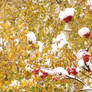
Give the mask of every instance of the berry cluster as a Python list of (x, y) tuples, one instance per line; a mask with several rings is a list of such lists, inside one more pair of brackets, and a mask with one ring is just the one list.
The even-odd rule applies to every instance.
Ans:
[(90, 59), (90, 55), (89, 54), (85, 54), (84, 56), (83, 54), (83, 59), (85, 63), (89, 61)]
[(46, 72), (41, 71), (40, 73), (40, 68), (36, 68), (38, 69), (35, 69), (31, 72), (35, 74), (39, 74), (39, 75), (43, 80), (47, 75), (48, 77), (48, 73)]
[(77, 75), (78, 73), (75, 67), (69, 67), (68, 69), (68, 73), (69, 75), (72, 74)]

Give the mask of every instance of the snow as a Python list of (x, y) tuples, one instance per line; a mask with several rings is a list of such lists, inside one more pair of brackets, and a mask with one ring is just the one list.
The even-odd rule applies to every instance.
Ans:
[(89, 29), (90, 28), (84, 27), (78, 30), (78, 34), (82, 37), (84, 37), (82, 36), (90, 32)]
[(51, 52), (55, 54), (58, 50), (57, 47), (58, 47), (56, 43), (52, 44), (51, 48), (52, 46), (52, 51)]
[(62, 67), (56, 67), (54, 70), (55, 73), (58, 74), (62, 74), (63, 76), (68, 75), (68, 72)]
[(65, 17), (69, 16), (73, 16), (74, 14), (75, 9), (73, 8), (66, 8), (65, 10), (60, 12), (59, 15), (59, 17), (62, 21)]
[(12, 82), (9, 86), (13, 87), (11, 86), (17, 86), (18, 87), (20, 83), (18, 80), (16, 80), (12, 81)]
[(76, 55), (77, 59), (82, 59), (83, 55), (85, 54), (89, 54), (86, 50), (80, 49)]
[(44, 44), (40, 41), (38, 41), (39, 48), (39, 52), (42, 52)]
[[(59, 36), (58, 34), (56, 38), (53, 38), (53, 43), (55, 44), (51, 46), (53, 46), (53, 51), (55, 49), (56, 52), (58, 50), (54, 48), (61, 48), (66, 44), (68, 44), (67, 40), (66, 39), (68, 38), (66, 34), (63, 32), (59, 34)], [(56, 47), (54, 47), (54, 46), (55, 46)]]
[(80, 59), (78, 62), (79, 67), (80, 67), (84, 66), (84, 62), (83, 59)]
[(81, 70), (78, 66), (76, 69), (77, 72), (80, 72)]
[(57, 35), (57, 37), (53, 39), (53, 42), (57, 42), (62, 40), (66, 40), (67, 37), (65, 33), (62, 32), (61, 34)]
[(46, 59), (45, 65), (51, 66), (50, 65), (50, 58), (48, 59)]
[(89, 5), (92, 5), (92, 0), (87, 0), (87, 4)]
[(89, 5), (91, 10), (92, 10), (92, 0), (87, 0), (87, 5)]
[(65, 40), (61, 40), (59, 44), (58, 43), (58, 48), (62, 48), (65, 44), (67, 44), (69, 43)]
[(56, 74), (62, 74), (64, 76), (68, 75), (68, 72), (62, 67), (56, 67), (55, 69), (47, 68), (48, 69), (44, 68), (42, 68), (39, 70), (46, 72), (51, 75)]
[(36, 43), (36, 37), (34, 33), (32, 32), (28, 32), (30, 33), (26, 34), (28, 41), (31, 41), (32, 43)]

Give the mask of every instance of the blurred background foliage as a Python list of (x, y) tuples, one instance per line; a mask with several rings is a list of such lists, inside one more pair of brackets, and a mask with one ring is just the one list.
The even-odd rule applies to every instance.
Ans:
[[(87, 48), (90, 44), (90, 40), (83, 38), (79, 37), (78, 34), (78, 30), (83, 27), (87, 26), (91, 31), (92, 29), (92, 12), (86, 4), (86, 0), (70, 0), (71, 2), (70, 4), (67, 0), (0, 0), (0, 38), (4, 38), (4, 42), (3, 45), (0, 44), (1, 47), (2, 45), (3, 51), (0, 51), (0, 92), (72, 92), (70, 88), (75, 88), (74, 92), (78, 92), (78, 91), (83, 85), (78, 82), (73, 80), (69, 80), (65, 79), (57, 81), (52, 81), (51, 79), (51, 75), (47, 77), (44, 79), (39, 78), (39, 76), (35, 75), (30, 72), (25, 71), (25, 68), (26, 64), (23, 60), (28, 59), (28, 64), (30, 64), (34, 70), (37, 67), (41, 67), (54, 68), (58, 66), (65, 67), (63, 68), (67, 69), (67, 67), (72, 65), (72, 63), (76, 58), (74, 54), (73, 55), (73, 51), (77, 51), (82, 48), (83, 49)], [(56, 36), (64, 31), (69, 37), (67, 39), (71, 45), (71, 49), (70, 49), (66, 46), (60, 49), (56, 56), (50, 53), (53, 38), (56, 38)], [(71, 7), (75, 8), (76, 11), (74, 16), (71, 22), (67, 25), (73, 30), (69, 32), (64, 30), (65, 22), (60, 20), (58, 16), (60, 11), (65, 9), (66, 8), (71, 8)], [(42, 53), (39, 53), (38, 49), (38, 45), (36, 42), (34, 45), (30, 46), (28, 45), (26, 36), (24, 35), (31, 31), (34, 32), (36, 36), (38, 41), (42, 41), (44, 43), (44, 47)], [(16, 84), (13, 88), (9, 86), (11, 82), (16, 79), (21, 83), (18, 88)], [(51, 61), (50, 66), (44, 64), (46, 59), (48, 59), (49, 57)], [(81, 74), (77, 76), (81, 78), (84, 82), (85, 81), (85, 77)], [(26, 51), (30, 51), (33, 52), (29, 55)], [(23, 78), (25, 78), (29, 81), (22, 81)], [(19, 39), (19, 40), (18, 44), (15, 39)], [(34, 79), (31, 83), (29, 79)], [(88, 51), (92, 54), (92, 50)], [(39, 65), (38, 60), (38, 58), (40, 63)], [(81, 15), (84, 13), (82, 17)], [(85, 46), (85, 42), (87, 43)], [(87, 71), (83, 71), (84, 73)], [(90, 85), (89, 81), (88, 84)]]

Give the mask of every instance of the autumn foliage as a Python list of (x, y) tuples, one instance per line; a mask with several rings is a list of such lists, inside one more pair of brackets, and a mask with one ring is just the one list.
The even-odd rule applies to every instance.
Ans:
[[(0, 3), (0, 92), (79, 92), (79, 90), (84, 88), (86, 84), (87, 88), (92, 88), (92, 54), (92, 46), (91, 48), (92, 42), (92, 11), (89, 4), (87, 4), (87, 0), (1, 0)], [(66, 9), (70, 11), (70, 9), (73, 9), (72, 13), (70, 12), (66, 12), (65, 13)]]

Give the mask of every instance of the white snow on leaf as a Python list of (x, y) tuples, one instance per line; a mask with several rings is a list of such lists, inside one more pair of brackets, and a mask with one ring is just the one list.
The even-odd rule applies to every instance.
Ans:
[(67, 44), (69, 43), (65, 40), (61, 40), (59, 44), (58, 43), (58, 48), (62, 48), (65, 44)]
[(90, 28), (84, 27), (78, 30), (78, 33), (82, 38), (84, 34), (85, 36), (85, 34), (90, 32), (89, 29)]
[(77, 72), (80, 72), (81, 70), (78, 66), (76, 69)]
[(87, 5), (91, 6), (90, 7), (90, 10), (92, 10), (92, 0), (87, 0)]
[(50, 66), (50, 58), (48, 59), (46, 59), (45, 64), (46, 65)]
[(58, 50), (57, 48), (57, 44), (56, 43), (52, 44), (51, 48), (52, 46), (52, 51), (51, 52), (55, 54)]
[(85, 54), (89, 54), (86, 50), (80, 49), (76, 55), (77, 59), (82, 59), (83, 55)]
[(62, 74), (63, 76), (68, 75), (68, 72), (62, 67), (58, 67), (54, 69), (54, 72), (57, 74)]
[[(54, 38), (53, 39), (53, 43), (56, 43), (53, 45), (58, 47), (56, 48), (62, 48), (65, 44), (69, 44), (68, 43), (66, 39), (68, 38), (66, 34), (63, 32), (60, 34), (56, 36), (58, 37)], [(54, 46), (53, 49), (54, 51)], [(58, 45), (57, 46), (57, 44), (58, 44)]]
[(57, 37), (53, 39), (53, 42), (58, 42), (62, 40), (66, 40), (67, 38), (66, 34), (64, 33), (60, 33), (62, 34), (57, 35)]
[(47, 73), (51, 75), (56, 74), (62, 74), (64, 76), (68, 75), (68, 72), (62, 67), (56, 67), (55, 69), (47, 68), (40, 68), (40, 70)]
[(39, 48), (39, 52), (42, 52), (44, 44), (40, 41), (38, 41)]
[(31, 43), (36, 43), (36, 37), (34, 33), (32, 32), (28, 32), (30, 33), (26, 34), (27, 38), (27, 40), (33, 42)]
[(73, 16), (74, 14), (75, 9), (73, 8), (67, 8), (66, 7), (65, 12), (68, 16)]
[(21, 83), (17, 80), (16, 80), (12, 81), (12, 83), (8, 86), (14, 87), (12, 86), (17, 86), (17, 88), (20, 84)]
[(87, 0), (87, 5), (88, 5), (92, 6), (92, 0)]
[(73, 8), (66, 8), (65, 10), (60, 12), (59, 15), (59, 17), (62, 21), (65, 17), (69, 16), (73, 16), (74, 14), (75, 9)]
[(84, 66), (84, 62), (83, 59), (80, 59), (78, 62), (79, 67), (80, 67)]
[(71, 0), (68, 0), (68, 3), (71, 4)]

